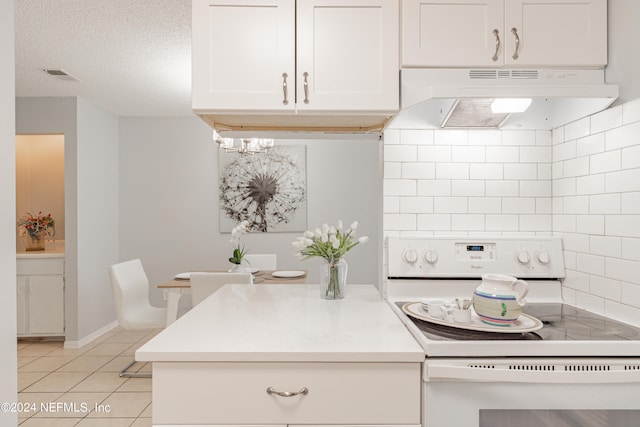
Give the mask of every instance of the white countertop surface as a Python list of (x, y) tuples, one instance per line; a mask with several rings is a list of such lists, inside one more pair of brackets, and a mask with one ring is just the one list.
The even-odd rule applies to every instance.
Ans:
[(341, 300), (321, 300), (319, 285), (275, 285), (228, 285), (195, 307), (136, 351), (136, 361), (210, 361), (321, 362), (423, 362), (424, 351), (372, 285), (348, 285), (346, 297)]

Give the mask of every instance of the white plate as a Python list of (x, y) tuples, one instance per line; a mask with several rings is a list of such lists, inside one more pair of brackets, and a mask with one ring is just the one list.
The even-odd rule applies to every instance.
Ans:
[(185, 272), (183, 273), (175, 274), (174, 279), (179, 280), (190, 280), (190, 278), (191, 272)]
[(284, 278), (294, 278), (301, 277), (305, 275), (305, 271), (275, 271), (271, 273), (273, 277)]
[(522, 333), (535, 331), (542, 328), (543, 325), (541, 321), (529, 315), (523, 314), (511, 325), (501, 326), (490, 325), (481, 321), (475, 311), (471, 307), (471, 322), (468, 324), (457, 323), (448, 318), (440, 319), (431, 317), (422, 306), (420, 302), (407, 303), (402, 306), (402, 310), (408, 315), (427, 322), (464, 329), (487, 332), (516, 333)]

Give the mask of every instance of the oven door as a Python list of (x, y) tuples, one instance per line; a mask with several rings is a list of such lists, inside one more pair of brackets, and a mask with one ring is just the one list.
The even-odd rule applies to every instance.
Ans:
[(640, 421), (640, 359), (515, 359), (428, 359), (425, 364), (424, 378), (423, 427), (626, 427), (637, 426)]

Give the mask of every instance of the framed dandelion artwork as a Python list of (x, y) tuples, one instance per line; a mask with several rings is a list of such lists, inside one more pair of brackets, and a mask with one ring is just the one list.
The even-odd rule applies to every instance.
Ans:
[(294, 232), (306, 230), (307, 216), (306, 171), (306, 145), (279, 145), (265, 152), (253, 154), (225, 153), (221, 151), (219, 155), (220, 232), (229, 232), (239, 223), (244, 220), (248, 220), (250, 232)]

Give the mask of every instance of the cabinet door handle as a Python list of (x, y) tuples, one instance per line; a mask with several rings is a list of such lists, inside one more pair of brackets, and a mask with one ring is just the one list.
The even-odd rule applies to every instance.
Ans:
[(283, 73), (282, 75), (283, 79), (283, 85), (282, 83), (284, 98), (282, 102), (284, 105), (288, 105), (289, 101), (288, 100), (288, 89), (287, 80), (286, 80), (288, 76), (287, 73)]
[(512, 56), (513, 59), (516, 60), (519, 58), (519, 52), (518, 54), (520, 43), (520, 39), (518, 35), (517, 28), (513, 27), (515, 28), (510, 29), (515, 38), (515, 50)]
[(306, 72), (303, 73), (304, 81), (303, 85), (304, 89), (304, 93), (305, 97), (304, 99), (304, 103), (307, 104), (309, 103), (308, 92), (308, 77), (310, 75)]
[(500, 47), (500, 43), (499, 31), (496, 29), (494, 29), (492, 33), (495, 36), (496, 40), (496, 45), (495, 52), (491, 59), (495, 62), (498, 60), (498, 55)]
[(274, 394), (283, 397), (291, 397), (299, 395), (307, 395), (309, 392), (308, 388), (304, 387), (302, 387), (299, 391), (295, 392), (283, 391), (285, 392), (278, 391), (276, 390), (272, 387), (268, 387), (266, 390), (267, 394), (271, 395)]

